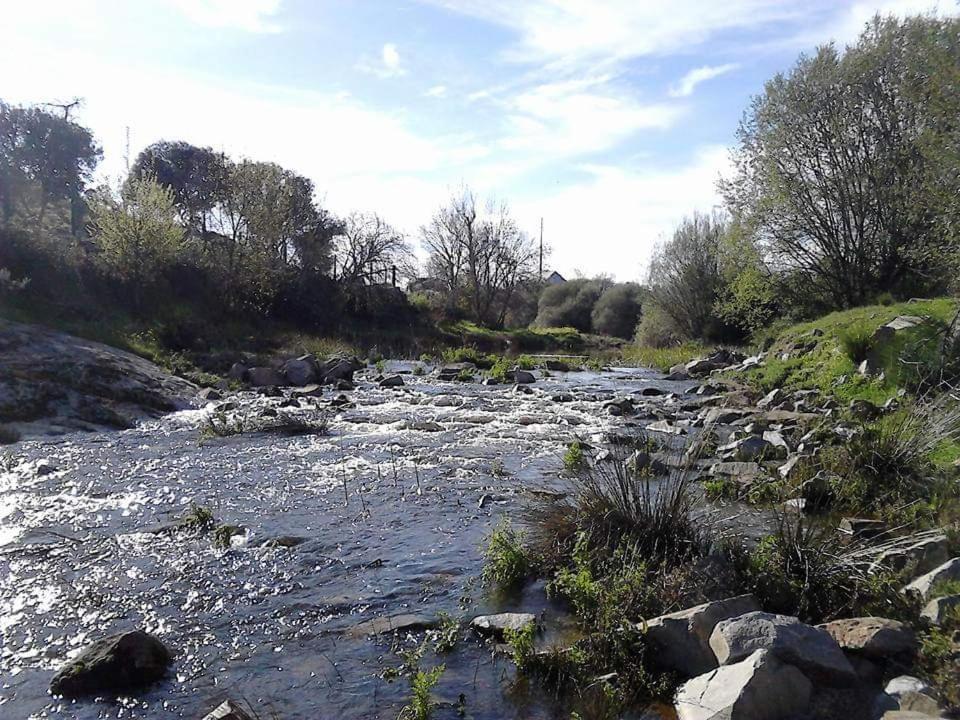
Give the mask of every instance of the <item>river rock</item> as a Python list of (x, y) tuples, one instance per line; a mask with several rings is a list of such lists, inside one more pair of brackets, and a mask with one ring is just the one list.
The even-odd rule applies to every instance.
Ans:
[(312, 355), (306, 354), (294, 359), (287, 360), (282, 367), (282, 372), (286, 379), (286, 384), (294, 386), (303, 386), (316, 383), (318, 379), (318, 369), (316, 360)]
[(897, 656), (909, 656), (916, 652), (918, 643), (915, 633), (902, 622), (879, 617), (862, 617), (838, 620), (817, 626), (829, 633), (844, 651), (853, 652), (873, 660), (887, 660)]
[(915, 677), (905, 675), (896, 677), (890, 680), (884, 689), (885, 697), (880, 700), (878, 704), (885, 710), (921, 713), (928, 717), (939, 717), (939, 707), (935, 693), (927, 683)]
[(688, 681), (680, 687), (676, 695), (675, 706), (679, 720), (785, 720), (803, 715), (809, 705), (812, 688), (810, 681), (796, 668), (781, 661), (772, 653), (762, 649), (754, 652), (740, 662), (717, 668)]
[(291, 393), (291, 397), (295, 398), (318, 397), (322, 397), (323, 393), (323, 389), (321, 385), (315, 384), (310, 384), (297, 388)]
[(660, 420), (645, 426), (648, 431), (663, 433), (673, 435), (683, 435), (687, 433), (686, 429), (677, 425), (673, 424), (666, 420)]
[(710, 602), (655, 618), (646, 623), (641, 623), (638, 627), (645, 629), (646, 637), (658, 648), (653, 658), (658, 665), (678, 672), (690, 678), (717, 667), (717, 660), (709, 644), (710, 636), (718, 622), (760, 609), (759, 605), (752, 595), (747, 594), (718, 601)]
[(751, 415), (751, 411), (728, 408), (718, 407), (709, 409), (704, 417), (704, 424), (709, 426), (715, 424), (726, 425)]
[(240, 705), (231, 700), (226, 700), (209, 713), (204, 716), (202, 720), (254, 720)]
[(914, 593), (925, 601), (930, 599), (937, 584), (946, 581), (960, 581), (960, 556), (949, 560), (923, 575), (918, 577), (906, 586), (905, 592)]
[(873, 420), (880, 416), (881, 412), (880, 408), (868, 400), (862, 399), (856, 399), (850, 402), (849, 412), (852, 417), (856, 419), (866, 421)]
[(717, 449), (722, 455), (726, 459), (744, 462), (750, 462), (772, 458), (776, 453), (773, 445), (762, 437), (751, 436), (731, 442)]
[(853, 683), (856, 679), (856, 673), (836, 642), (826, 631), (802, 623), (795, 617), (752, 611), (737, 618), (720, 621), (711, 634), (710, 644), (720, 665), (725, 665), (738, 662), (759, 649), (767, 649), (783, 661), (796, 666), (813, 679), (828, 685), (843, 686)]
[(347, 380), (352, 382), (354, 373), (363, 367), (362, 363), (355, 359), (351, 359), (335, 357), (328, 360), (322, 365), (318, 366), (318, 378), (325, 384), (330, 384), (340, 380)]
[(887, 529), (886, 524), (880, 520), (865, 518), (845, 517), (841, 519), (837, 529), (845, 535), (857, 539), (875, 537), (884, 533)]
[(960, 595), (955, 594), (942, 597), (938, 597), (931, 600), (922, 610), (921, 616), (933, 625), (940, 625), (946, 617), (960, 607)]
[(399, 375), (393, 375), (384, 378), (379, 382), (379, 386), (383, 388), (392, 388), (404, 386), (404, 379)]
[(67, 663), (52, 679), (50, 687), (51, 694), (74, 697), (105, 692), (122, 692), (147, 685), (163, 677), (171, 661), (171, 653), (158, 638), (139, 630), (108, 636), (89, 645), (75, 658)]
[(507, 630), (519, 631), (536, 624), (536, 616), (530, 613), (501, 613), (497, 614), (480, 616), (474, 618), (471, 623), (471, 627), (479, 634), (485, 636), (490, 636), (502, 639)]
[(208, 387), (200, 390), (197, 394), (197, 398), (205, 402), (216, 401), (221, 399), (221, 393), (217, 389)]
[(883, 551), (874, 562), (871, 569), (883, 568), (897, 572), (909, 569), (916, 573), (927, 573), (947, 562), (949, 558), (949, 547), (948, 540), (945, 534), (938, 534), (919, 540), (909, 537), (900, 540)]
[(663, 380), (668, 381), (680, 382), (681, 381), (687, 381), (691, 379), (691, 375), (684, 370), (682, 365), (679, 370), (673, 370), (668, 374), (664, 376)]
[(395, 632), (427, 630), (437, 626), (437, 621), (433, 618), (416, 614), (403, 613), (395, 615), (374, 618), (359, 623), (347, 631), (347, 636), (358, 637), (389, 634)]
[(517, 384), (525, 385), (534, 383), (537, 380), (531, 372), (519, 369), (516, 369), (507, 373), (508, 379)]
[(763, 471), (762, 467), (758, 463), (752, 462), (721, 462), (710, 466), (709, 475), (714, 476), (745, 477), (756, 477), (761, 475)]
[(248, 370), (247, 374), (248, 382), (255, 387), (270, 387), (281, 386), (286, 384), (283, 376), (276, 369), (269, 367), (253, 367)]

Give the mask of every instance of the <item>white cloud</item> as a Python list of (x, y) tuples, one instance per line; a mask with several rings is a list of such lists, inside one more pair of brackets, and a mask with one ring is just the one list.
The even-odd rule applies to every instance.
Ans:
[(624, 94), (616, 94), (607, 88), (608, 77), (544, 84), (518, 93), (503, 102), (508, 109), (508, 134), (500, 140), (500, 145), (509, 151), (526, 150), (555, 159), (605, 150), (640, 130), (669, 128), (681, 115), (684, 110), (679, 106), (659, 104), (644, 105)]
[(279, 11), (282, 0), (169, 0), (169, 2), (193, 22), (204, 26), (216, 28), (233, 28), (253, 32), (279, 32), (281, 28), (273, 19)]
[(630, 169), (612, 166), (585, 166), (591, 177), (585, 182), (565, 187), (543, 197), (514, 204), (514, 209), (525, 227), (536, 228), (541, 216), (545, 220), (545, 240), (553, 249), (551, 265), (565, 275), (579, 269), (586, 274), (612, 273), (621, 281), (645, 279), (646, 267), (655, 244), (667, 238), (682, 217), (695, 210), (710, 211), (721, 202), (716, 186), (718, 178), (729, 171), (729, 156), (725, 147), (709, 146), (701, 149), (690, 163), (682, 167), (666, 170), (653, 166)]
[(428, 89), (424, 94), (426, 97), (440, 98), (444, 97), (447, 93), (447, 87), (443, 85), (437, 85)]
[(357, 68), (364, 72), (375, 75), (384, 79), (402, 76), (406, 74), (406, 69), (402, 67), (401, 57), (396, 45), (393, 43), (385, 43), (381, 50), (379, 62), (373, 62), (368, 59), (363, 59), (358, 63)]
[(669, 94), (673, 97), (686, 97), (691, 96), (698, 84), (730, 72), (738, 68), (740, 64), (734, 63), (729, 63), (717, 66), (703, 66), (691, 70), (682, 78), (678, 84), (670, 89)]
[(520, 45), (510, 53), (511, 58), (527, 61), (560, 61), (567, 65), (593, 60), (618, 60), (645, 55), (688, 50), (716, 33), (737, 28), (754, 28), (771, 22), (804, 17), (805, 8), (779, 0), (727, 0), (723, 2), (705, 2), (701, 0), (672, 0), (668, 6), (658, 2), (631, 0), (606, 0), (602, 2), (582, 0), (422, 0), (429, 3), (512, 29), (520, 35)]

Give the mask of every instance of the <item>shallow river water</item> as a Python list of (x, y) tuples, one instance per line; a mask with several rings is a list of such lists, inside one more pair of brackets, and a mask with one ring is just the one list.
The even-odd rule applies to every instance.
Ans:
[[(681, 394), (691, 383), (667, 383), (648, 371), (624, 369), (603, 373), (562, 373), (538, 380), (530, 396), (506, 386), (488, 387), (405, 375), (406, 386), (388, 391), (364, 381), (350, 396), (355, 406), (336, 412), (327, 436), (242, 435), (198, 444), (198, 427), (209, 408), (180, 412), (123, 432), (72, 435), (16, 445), (0, 471), (0, 718), (199, 718), (227, 697), (249, 701), (264, 718), (396, 718), (410, 694), (406, 678), (388, 682), (381, 674), (400, 663), (388, 638), (365, 637), (356, 626), (373, 618), (408, 613), (434, 617), (441, 611), (466, 620), (483, 612), (516, 609), (555, 613), (539, 593), (507, 601), (490, 598), (479, 582), (484, 540), (502, 515), (516, 516), (535, 492), (563, 490), (561, 454), (570, 439), (594, 437), (626, 420), (605, 414), (602, 402), (654, 385)], [(49, 679), (65, 659), (99, 636), (136, 627), (156, 633), (177, 654), (168, 678), (135, 698), (62, 701), (48, 695)], [(455, 650), (443, 656), (424, 655), (424, 668), (444, 662), (446, 669), (434, 693), (446, 702), (435, 717), (455, 717), (459, 695), (466, 718), (569, 718), (570, 710), (513, 682), (512, 665), (466, 634)], [(218, 522), (246, 528), (229, 549), (216, 549), (209, 534), (144, 532), (186, 514), (194, 504), (211, 508)], [(286, 536), (303, 541), (292, 547), (277, 547), (268, 541)], [(266, 405), (277, 400), (250, 395), (238, 401)], [(574, 399), (560, 404), (550, 398), (564, 391)]]

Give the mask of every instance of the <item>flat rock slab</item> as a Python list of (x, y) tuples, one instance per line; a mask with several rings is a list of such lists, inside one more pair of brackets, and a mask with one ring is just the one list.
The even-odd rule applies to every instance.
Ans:
[(786, 720), (803, 715), (809, 705), (812, 688), (810, 681), (796, 668), (780, 661), (769, 651), (758, 649), (740, 662), (720, 667), (690, 680), (680, 687), (676, 696), (675, 706), (679, 720)]
[(226, 700), (209, 713), (204, 716), (203, 720), (254, 720), (240, 705), (230, 700)]
[(848, 686), (856, 681), (856, 673), (837, 643), (825, 630), (806, 625), (794, 617), (760, 612), (752, 612), (717, 624), (710, 638), (710, 644), (721, 666), (738, 662), (759, 649), (768, 650), (781, 660), (797, 667), (813, 680), (831, 686)]
[(479, 635), (503, 638), (508, 630), (519, 631), (536, 624), (536, 616), (530, 613), (500, 613), (491, 615), (478, 616), (472, 620), (471, 626)]
[(142, 631), (137, 630), (109, 636), (95, 642), (84, 649), (79, 656), (70, 661), (55, 675), (50, 684), (50, 693), (67, 697), (77, 697), (106, 692), (124, 692), (147, 685), (160, 679), (164, 676), (171, 661), (171, 654), (164, 644), (157, 638)]
[(646, 636), (658, 648), (653, 658), (659, 666), (679, 672), (688, 677), (699, 675), (717, 667), (717, 660), (709, 644), (710, 636), (718, 622), (758, 610), (760, 605), (752, 595), (747, 594), (723, 600), (706, 603), (677, 612), (657, 617), (640, 626), (646, 632)]
[(921, 616), (934, 625), (938, 625), (942, 624), (946, 617), (960, 607), (960, 594), (956, 594), (932, 599), (922, 610)]
[(871, 659), (886, 660), (897, 656), (910, 655), (917, 651), (918, 642), (915, 634), (909, 627), (898, 621), (877, 617), (863, 617), (859, 618), (843, 619), (817, 626), (829, 633), (843, 650), (857, 653)]
[(409, 631), (416, 631), (430, 629), (437, 625), (437, 621), (433, 618), (415, 614), (397, 614), (397, 615), (378, 617), (359, 623), (348, 630), (346, 634), (351, 637), (360, 637), (389, 634), (396, 632)]
[(960, 581), (960, 557), (949, 560), (914, 580), (906, 586), (905, 592), (914, 593), (925, 601), (930, 599), (939, 583), (950, 581)]

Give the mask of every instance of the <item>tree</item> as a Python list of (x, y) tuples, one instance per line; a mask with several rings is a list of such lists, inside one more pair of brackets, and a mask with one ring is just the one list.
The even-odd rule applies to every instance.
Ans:
[(955, 80), (960, 59), (960, 21), (918, 17), (901, 20), (874, 18), (856, 44), (842, 54), (832, 45), (822, 47), (811, 57), (802, 56), (790, 73), (773, 77), (754, 101), (738, 131), (739, 145), (734, 155), (736, 174), (723, 188), (730, 207), (753, 232), (775, 270), (802, 274), (811, 290), (822, 294), (840, 308), (862, 303), (887, 290), (908, 294), (936, 289), (944, 278), (936, 270), (945, 250), (940, 219), (957, 213), (958, 194), (949, 195), (939, 207), (931, 188), (958, 174), (945, 168), (942, 159), (955, 144), (960, 120), (960, 103), (955, 84), (946, 89), (937, 80), (950, 72)]
[(118, 195), (104, 189), (97, 194), (91, 208), (93, 237), (101, 253), (101, 259), (114, 275), (128, 284), (131, 289), (136, 307), (141, 307), (145, 289), (154, 284), (161, 273), (172, 264), (180, 248), (184, 235), (183, 228), (179, 225), (172, 191), (149, 178), (133, 180), (126, 184)]
[(543, 289), (538, 302), (538, 312), (534, 324), (539, 327), (572, 327), (582, 332), (589, 333), (592, 329), (592, 313), (595, 305), (601, 296), (613, 283), (606, 278), (598, 278), (590, 279), (581, 278), (554, 285), (550, 285)]
[(222, 196), (228, 176), (229, 161), (221, 154), (215, 153), (210, 147), (198, 147), (185, 142), (160, 141), (147, 147), (139, 154), (130, 171), (130, 179), (154, 178), (159, 184), (171, 188), (183, 223), (192, 235), (202, 239), (206, 236), (211, 212)]
[(710, 215), (696, 212), (682, 220), (669, 241), (657, 248), (650, 265), (648, 285), (651, 299), (663, 314), (669, 317), (675, 326), (688, 338), (703, 338), (713, 333), (715, 324), (714, 306), (722, 285), (720, 262), (721, 243), (727, 229), (726, 219), (717, 214)]
[[(16, 107), (0, 102), (0, 212), (7, 223), (17, 211), (27, 211), (32, 197), (39, 195), (34, 221), (37, 234), (41, 232), (49, 204), (61, 200), (70, 204), (70, 232), (79, 231), (84, 210), (83, 193), (102, 154), (88, 130), (66, 119), (58, 117), (38, 108)], [(36, 187), (37, 193), (30, 192)]]
[(537, 250), (528, 236), (520, 230), (505, 205), (489, 200), (482, 211), (478, 210), (476, 198), (468, 188), (464, 188), (420, 230), (422, 245), (429, 254), (428, 272), (445, 286), (450, 307), (463, 300), (475, 322), (492, 327), (502, 327), (509, 305), (517, 290), (535, 274)]
[(614, 285), (603, 292), (597, 300), (591, 312), (592, 332), (628, 339), (633, 338), (641, 312), (641, 287), (634, 283), (622, 283)]
[(413, 262), (413, 252), (405, 236), (388, 224), (377, 214), (353, 213), (346, 218), (340, 233), (335, 239), (335, 252), (339, 262), (338, 278), (347, 285), (354, 285), (361, 282), (372, 273), (388, 270), (393, 267), (408, 268)]

